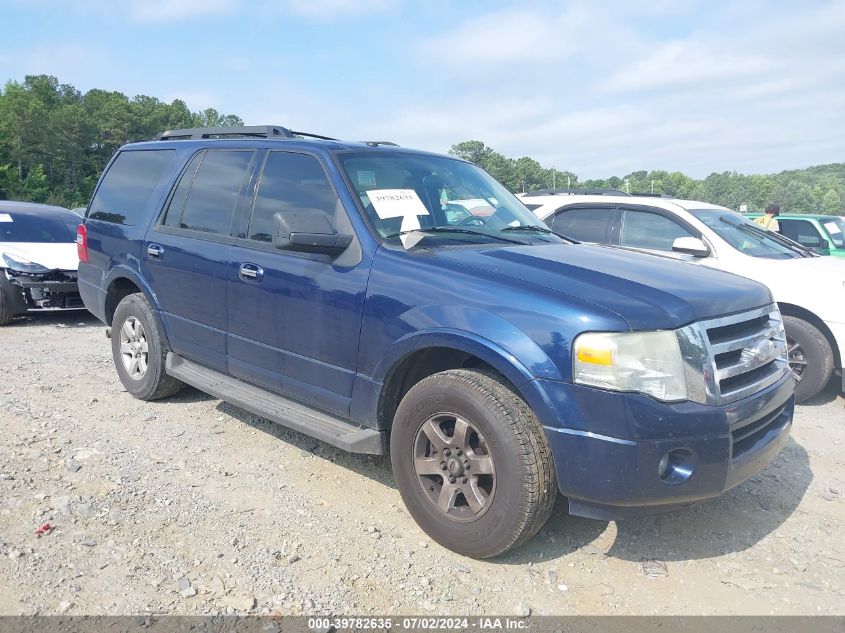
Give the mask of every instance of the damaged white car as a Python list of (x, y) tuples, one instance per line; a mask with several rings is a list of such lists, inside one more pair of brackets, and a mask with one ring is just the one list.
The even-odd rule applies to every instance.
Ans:
[(79, 218), (64, 208), (31, 203), (0, 201), (0, 326), (10, 324), (15, 316), (32, 311), (85, 309), (78, 292), (77, 279), (78, 259), (75, 234)]

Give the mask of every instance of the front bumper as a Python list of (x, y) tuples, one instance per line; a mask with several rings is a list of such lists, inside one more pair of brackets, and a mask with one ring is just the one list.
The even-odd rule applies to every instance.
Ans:
[[(582, 416), (598, 415), (595, 426), (582, 417), (579, 424), (563, 427), (545, 426), (555, 461), (560, 491), (569, 498), (571, 514), (605, 520), (611, 520), (671, 511), (717, 496), (747, 480), (765, 467), (787, 443), (794, 409), (792, 376), (788, 375), (759, 393), (721, 407), (692, 403), (664, 404), (638, 394), (623, 394), (569, 385), (568, 410)], [(672, 469), (673, 457), (665, 462), (661, 477), (661, 462), (669, 452), (680, 457), (679, 476)], [(594, 426), (602, 431), (614, 424), (626, 432), (620, 437), (589, 429)]]
[(45, 274), (29, 274), (3, 269), (0, 272), (0, 289), (10, 303), (9, 307), (13, 314), (17, 314), (35, 310), (59, 310), (84, 309), (78, 288), (77, 275), (75, 271), (55, 271)]

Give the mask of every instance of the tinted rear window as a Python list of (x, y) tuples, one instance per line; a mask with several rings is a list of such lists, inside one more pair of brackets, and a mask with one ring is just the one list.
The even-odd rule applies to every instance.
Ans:
[(69, 214), (67, 218), (54, 215), (41, 216), (25, 214), (17, 214), (13, 212), (4, 212), (0, 207), (0, 242), (51, 243), (63, 243), (75, 241), (75, 232), (79, 219)]
[(609, 243), (609, 230), (611, 219), (611, 208), (589, 208), (583, 207), (559, 211), (550, 221), (551, 228), (558, 234), (579, 241), (601, 243)]
[(126, 225), (135, 225), (143, 222), (144, 211), (153, 192), (167, 173), (169, 167), (175, 156), (175, 150), (161, 150), (129, 151), (121, 152), (108, 170), (93, 199), (88, 217), (92, 219)]
[(165, 220), (166, 225), (200, 232), (224, 235), (230, 235), (232, 218), (240, 193), (245, 183), (254, 151), (207, 150), (203, 155), (191, 162), (177, 188)]

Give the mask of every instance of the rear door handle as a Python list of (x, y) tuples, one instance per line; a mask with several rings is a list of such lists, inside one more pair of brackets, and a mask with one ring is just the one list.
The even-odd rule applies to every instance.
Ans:
[(156, 244), (149, 244), (147, 248), (147, 253), (149, 257), (156, 258), (160, 258), (164, 251), (164, 250), (160, 245)]
[(250, 263), (242, 263), (239, 269), (239, 276), (246, 281), (257, 282), (263, 280), (264, 271), (260, 266)]

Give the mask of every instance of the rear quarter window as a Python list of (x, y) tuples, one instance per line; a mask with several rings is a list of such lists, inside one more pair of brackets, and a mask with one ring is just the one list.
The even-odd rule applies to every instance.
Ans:
[(92, 201), (88, 217), (91, 219), (125, 225), (135, 225), (143, 222), (145, 210), (151, 196), (168, 172), (175, 157), (175, 151), (168, 149), (160, 150), (126, 151), (121, 152), (108, 169)]

